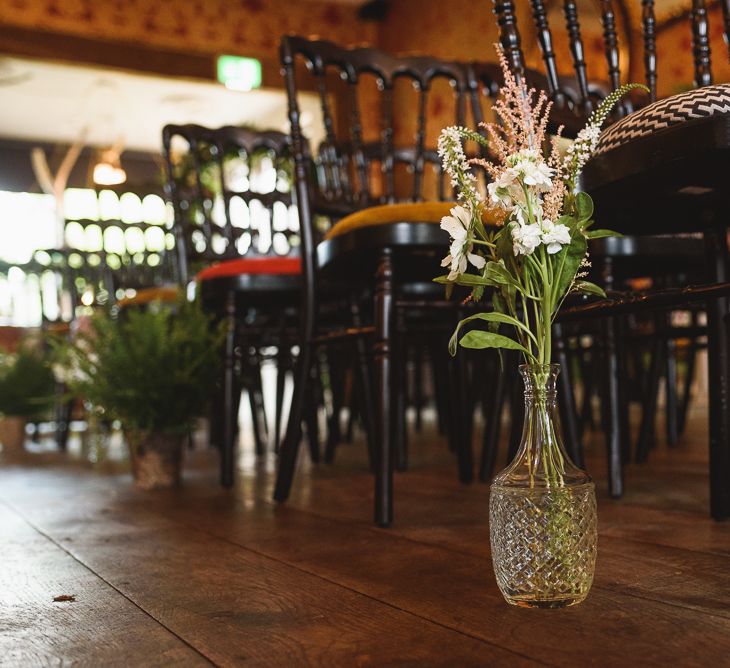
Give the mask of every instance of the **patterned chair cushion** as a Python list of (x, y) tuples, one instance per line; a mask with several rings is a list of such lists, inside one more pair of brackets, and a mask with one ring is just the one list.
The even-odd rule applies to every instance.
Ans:
[(693, 119), (707, 118), (720, 114), (730, 114), (730, 84), (724, 83), (700, 88), (655, 102), (615, 123), (602, 133), (595, 155), (600, 155), (628, 142), (683, 123)]

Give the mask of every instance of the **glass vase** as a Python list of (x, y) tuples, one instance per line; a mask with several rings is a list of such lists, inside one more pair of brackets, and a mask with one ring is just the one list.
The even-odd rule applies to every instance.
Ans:
[(597, 548), (597, 517), (594, 485), (589, 475), (571, 461), (564, 447), (557, 408), (556, 389), (559, 365), (522, 365), (519, 370), (525, 385), (525, 417), (519, 450), (511, 464), (494, 478), (490, 492), (490, 535), (493, 564), (498, 586), (508, 603), (524, 607), (557, 608), (578, 604), (587, 596), (593, 580)]

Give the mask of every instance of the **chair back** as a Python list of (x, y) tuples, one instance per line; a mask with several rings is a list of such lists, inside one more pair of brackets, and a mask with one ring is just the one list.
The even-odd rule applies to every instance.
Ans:
[[(546, 80), (546, 88), (557, 109), (569, 108), (578, 115), (585, 117), (595, 106), (596, 91), (592, 91), (585, 57), (586, 51), (581, 31), (579, 4), (576, 0), (566, 0), (562, 2), (564, 20), (558, 25), (551, 23), (548, 5), (553, 5), (543, 0), (530, 0), (531, 13), (541, 53)], [(627, 72), (626, 63), (621, 63), (617, 12), (621, 11), (624, 24), (631, 22), (625, 4), (616, 0), (599, 0), (597, 4), (601, 22), (603, 47), (610, 89), (615, 90), (625, 81)], [(711, 3), (704, 0), (693, 0), (687, 17), (691, 34), (691, 50), (695, 87), (713, 84), (711, 51), (709, 37), (708, 7)], [(643, 62), (643, 82), (650, 88), (649, 101), (657, 100), (657, 20), (655, 0), (641, 0), (641, 55)], [(525, 65), (514, 0), (493, 0), (500, 33), (500, 40), (513, 73), (520, 74), (524, 72)], [(576, 84), (577, 100), (571, 98), (559, 73), (554, 44), (554, 33), (559, 30), (561, 34), (557, 41), (565, 39), (569, 47), (574, 80)], [(726, 41), (730, 40), (730, 0), (721, 0), (723, 15), (723, 29)], [(631, 110), (625, 103), (617, 115)], [(681, 58), (681, 53), (671, 52), (671, 59)], [(640, 70), (631, 73), (633, 79)]]
[(165, 225), (142, 222), (128, 222), (116, 219), (97, 220), (79, 218), (65, 220), (66, 238), (69, 247), (76, 247), (88, 253), (91, 258), (95, 253), (108, 269), (112, 300), (124, 297), (123, 291), (130, 289), (138, 290), (142, 288), (169, 284), (177, 281), (173, 231)]
[(187, 125), (167, 125), (163, 130), (163, 151), (167, 172), (166, 193), (174, 209), (174, 225), (180, 281), (185, 285), (198, 269), (213, 262), (247, 256), (285, 256), (297, 253), (299, 242), (298, 221), (292, 203), (290, 141), (288, 135), (275, 131), (261, 132), (230, 126), (214, 129), (191, 124)]
[[(400, 202), (454, 199), (454, 192), (443, 172), (436, 148), (437, 136), (444, 125), (470, 125), (482, 116), (480, 95), (493, 95), (498, 89), (498, 68), (480, 70), (478, 77), (467, 64), (441, 60), (426, 56), (397, 56), (372, 48), (344, 48), (327, 41), (285, 35), (281, 42), (280, 53), (288, 98), (288, 110), (295, 167), (295, 178), (304, 252), (304, 271), (310, 277), (314, 272), (314, 249), (326, 224), (368, 206)], [(317, 96), (320, 118), (312, 120), (310, 111), (303, 112), (303, 95), (312, 92)]]

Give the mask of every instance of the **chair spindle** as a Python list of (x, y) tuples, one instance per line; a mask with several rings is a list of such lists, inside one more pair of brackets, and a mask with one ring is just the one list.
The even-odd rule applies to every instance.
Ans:
[(585, 110), (589, 109), (591, 105), (589, 95), (584, 52), (584, 47), (581, 35), (577, 6), (575, 0), (565, 0), (563, 7), (569, 39), (569, 43), (581, 101)]
[(494, 11), (497, 16), (497, 21), (500, 32), (500, 42), (508, 62), (510, 69), (516, 77), (521, 78), (524, 74), (524, 59), (521, 47), (521, 39), (517, 24), (515, 12), (515, 5), (513, 0), (494, 0)]
[(552, 34), (550, 29), (544, 2), (541, 0), (531, 0), (532, 12), (546, 73), (548, 89), (548, 93), (556, 106), (560, 107), (565, 104), (565, 96), (560, 90), (555, 53), (553, 46)]
[(692, 5), (691, 17), (692, 27), (692, 45), (694, 61), (695, 75), (695, 86), (700, 87), (712, 84), (711, 63), (711, 50), (709, 40), (709, 26), (706, 3), (705, 0), (693, 0)]
[(656, 43), (656, 21), (654, 9), (654, 0), (642, 0), (642, 24), (644, 48), (644, 59), (646, 84), (650, 90), (650, 101), (653, 102), (657, 99), (657, 66)]
[(613, 90), (616, 90), (620, 85), (620, 69), (618, 39), (616, 24), (616, 18), (612, 0), (601, 0), (601, 9), (604, 43), (609, 78)]

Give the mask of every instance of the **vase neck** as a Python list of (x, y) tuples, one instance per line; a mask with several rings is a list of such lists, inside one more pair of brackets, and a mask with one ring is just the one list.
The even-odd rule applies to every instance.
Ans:
[(543, 405), (548, 404), (554, 406), (556, 402), (557, 394), (557, 380), (560, 370), (560, 364), (547, 364), (543, 365), (539, 364), (526, 364), (519, 367), (520, 373), (523, 379), (524, 387), (524, 393), (526, 408), (539, 404)]
[(563, 444), (557, 401), (557, 380), (560, 369), (558, 363), (547, 365), (521, 365), (519, 370), (524, 382), (525, 396), (525, 411), (522, 436), (519, 449), (511, 465), (495, 479), (495, 483), (529, 487), (561, 487), (567, 484), (576, 484), (590, 479), (584, 472), (577, 468), (568, 455)]

